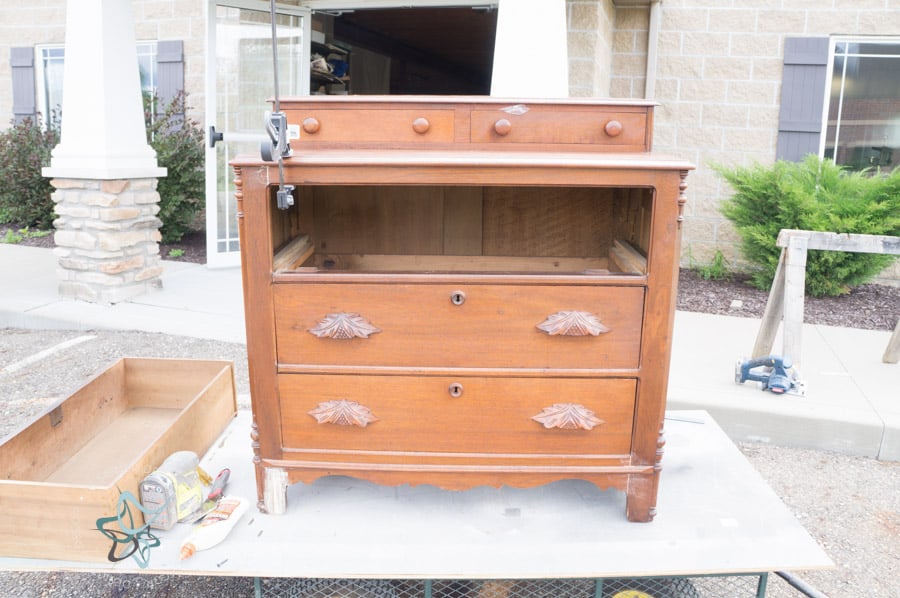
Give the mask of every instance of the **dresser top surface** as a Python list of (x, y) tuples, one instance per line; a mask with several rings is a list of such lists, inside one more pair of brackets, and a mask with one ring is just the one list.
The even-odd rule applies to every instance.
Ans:
[(400, 95), (313, 95), (311, 96), (293, 96), (280, 98), (281, 109), (288, 109), (303, 105), (317, 105), (323, 107), (341, 107), (351, 105), (367, 105), (373, 107), (388, 107), (393, 104), (399, 107), (407, 107), (415, 105), (445, 106), (469, 106), (482, 105), (517, 112), (530, 106), (575, 106), (586, 107), (635, 108), (643, 110), (659, 105), (657, 101), (647, 100), (600, 98), (507, 98), (488, 96)]
[[(294, 149), (293, 154), (284, 160), (284, 166), (291, 167), (324, 166), (328, 165), (353, 167), (368, 166), (479, 167), (509, 168), (508, 167), (617, 169), (652, 170), (692, 170), (696, 167), (686, 160), (655, 152), (633, 153), (565, 152), (539, 151), (502, 151), (456, 150), (365, 149), (349, 150), (321, 149), (300, 145)], [(266, 166), (277, 168), (277, 162), (264, 162), (257, 155), (239, 155), (230, 163), (237, 166)]]

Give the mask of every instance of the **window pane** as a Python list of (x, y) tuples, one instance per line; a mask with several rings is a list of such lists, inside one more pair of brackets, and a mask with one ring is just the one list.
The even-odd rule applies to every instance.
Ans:
[[(64, 46), (38, 46), (39, 55), (39, 72), (36, 77), (38, 89), (37, 109), (47, 125), (58, 129), (62, 118), (63, 78), (65, 50)], [(137, 43), (137, 52), (142, 92), (152, 97), (156, 90), (157, 76), (157, 42), (150, 41)]]
[[(827, 123), (824, 155), (854, 170), (876, 167), (889, 170), (900, 164), (900, 43), (845, 43), (836, 45)], [(838, 49), (844, 51), (843, 55), (837, 53)]]
[(45, 123), (52, 128), (58, 128), (60, 123), (63, 88), (63, 81), (64, 49), (60, 47), (47, 47), (41, 49), (42, 80), (38, 88), (42, 90), (38, 108)]

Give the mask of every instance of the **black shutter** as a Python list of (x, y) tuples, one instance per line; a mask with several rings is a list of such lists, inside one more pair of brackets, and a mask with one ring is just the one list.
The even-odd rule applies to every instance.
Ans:
[(14, 123), (18, 124), (27, 118), (35, 121), (37, 115), (36, 108), (36, 86), (34, 61), (35, 51), (33, 47), (12, 47), (10, 51), (10, 61), (12, 80), (13, 101), (12, 108)]
[(785, 38), (784, 65), (778, 135), (776, 153), (776, 159), (798, 161), (811, 153), (818, 155), (822, 129), (825, 90), (828, 79), (827, 66), (831, 39), (827, 38)]

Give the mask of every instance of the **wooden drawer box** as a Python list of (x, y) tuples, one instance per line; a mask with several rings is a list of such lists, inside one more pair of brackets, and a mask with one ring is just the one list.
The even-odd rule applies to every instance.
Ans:
[(97, 518), (114, 516), (120, 492), (129, 491), (137, 498), (139, 481), (157, 468), (170, 453), (187, 449), (202, 456), (237, 413), (233, 369), (231, 362), (124, 358), (115, 363), (69, 397), (0, 444), (0, 555), (9, 556), (99, 562), (105, 562), (112, 542), (96, 530)]
[[(341, 110), (317, 109), (300, 114), (301, 137), (313, 143), (347, 143), (351, 142), (374, 143), (394, 142), (418, 144), (427, 143), (452, 143), (454, 131), (454, 114), (452, 110), (415, 109), (407, 110), (383, 110), (371, 109), (352, 112)], [(370, 126), (373, 123), (378, 123), (377, 127)]]
[[(279, 377), (280, 397), (285, 447), (312, 447), (308, 458), (336, 459), (327, 449), (344, 449), (339, 461), (359, 457), (391, 462), (392, 455), (376, 453), (387, 451), (401, 454), (429, 453), (432, 460), (440, 460), (438, 453), (464, 453), (477, 460), (511, 460), (544, 455), (567, 456), (627, 455), (631, 448), (632, 418), (636, 387), (634, 379), (553, 378), (446, 376), (360, 376), (283, 374)], [(584, 427), (557, 427), (552, 421), (549, 428), (534, 419), (556, 404), (565, 403), (575, 419), (582, 413)], [(595, 419), (587, 415), (585, 410), (592, 412)], [(318, 417), (310, 414), (318, 409)]]
[(528, 110), (520, 114), (509, 114), (496, 110), (474, 110), (471, 116), (471, 139), (473, 143), (526, 144), (544, 143), (588, 146), (597, 145), (619, 150), (646, 147), (646, 134), (647, 113), (633, 113), (612, 110), (605, 112), (580, 111), (576, 109), (552, 111)]
[[(279, 364), (318, 364), (471, 367), (625, 369), (638, 367), (644, 287), (457, 284), (286, 284), (275, 284), (274, 293)], [(564, 334), (565, 330), (542, 331), (538, 326), (562, 311), (578, 311), (582, 317), (595, 316), (607, 332)]]

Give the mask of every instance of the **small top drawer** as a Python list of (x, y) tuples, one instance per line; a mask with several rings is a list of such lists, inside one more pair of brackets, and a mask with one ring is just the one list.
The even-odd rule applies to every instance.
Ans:
[(310, 149), (413, 149), (503, 151), (615, 152), (620, 153), (649, 152), (651, 147), (653, 102), (597, 102), (574, 99), (526, 99), (516, 100), (471, 96), (450, 101), (446, 98), (409, 96), (313, 96), (283, 99), (281, 103), (290, 127), (299, 128), (299, 143)]
[(514, 110), (474, 110), (471, 116), (471, 143), (510, 144), (547, 144), (557, 146), (589, 146), (592, 151), (607, 149), (611, 151), (647, 151), (649, 147), (647, 112), (628, 112), (616, 110), (548, 110), (527, 108), (523, 106), (521, 114)]
[(306, 108), (286, 111), (289, 124), (299, 126), (301, 143), (344, 144), (348, 143), (365, 144), (404, 144), (452, 143), (454, 134), (454, 111), (448, 110), (421, 108), (380, 109), (376, 108), (352, 110)]

